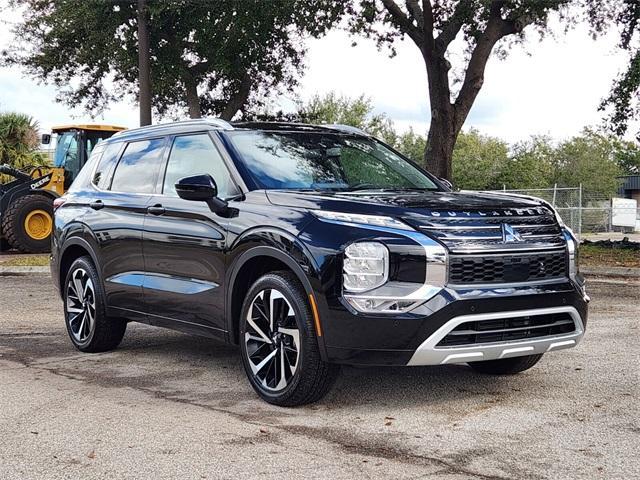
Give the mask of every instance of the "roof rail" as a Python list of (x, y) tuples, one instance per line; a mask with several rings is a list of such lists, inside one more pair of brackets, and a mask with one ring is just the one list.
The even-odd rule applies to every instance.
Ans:
[(134, 131), (145, 130), (152, 130), (188, 124), (206, 124), (224, 130), (233, 130), (234, 128), (230, 123), (225, 120), (218, 118), (199, 118), (195, 119), (190, 119), (177, 121), (173, 122), (161, 123), (148, 126), (140, 127), (134, 129), (118, 132), (113, 136), (125, 135)]
[(359, 128), (350, 125), (340, 124), (323, 124), (319, 126), (336, 130), (346, 133), (356, 134), (361, 135), (367, 136), (371, 136), (370, 134), (363, 130)]

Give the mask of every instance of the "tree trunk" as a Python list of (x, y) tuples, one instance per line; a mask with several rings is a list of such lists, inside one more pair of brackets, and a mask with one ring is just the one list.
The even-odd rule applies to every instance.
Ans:
[(451, 103), (448, 71), (449, 73), (450, 65), (446, 59), (443, 52), (426, 45), (423, 49), (423, 56), (427, 72), (431, 110), (431, 122), (424, 154), (424, 162), (425, 168), (438, 177), (451, 181), (452, 171), (452, 155), (458, 131), (455, 124), (455, 106)]
[(252, 81), (250, 75), (245, 72), (238, 90), (230, 99), (220, 117), (225, 120), (231, 121), (234, 116), (246, 103), (251, 92)]
[(138, 0), (138, 16), (137, 20), (138, 26), (138, 46), (139, 68), (139, 92), (140, 126), (150, 125), (152, 123), (151, 104), (151, 86), (150, 63), (150, 53), (148, 23), (149, 19), (146, 4), (146, 0)]
[(425, 166), (429, 172), (440, 178), (444, 178), (451, 181), (452, 177), (452, 165), (453, 151), (457, 135), (451, 125), (451, 119), (440, 116), (436, 117), (432, 116), (424, 157)]
[(197, 84), (195, 80), (189, 75), (185, 80), (185, 86), (186, 100), (188, 108), (189, 117), (193, 119), (194, 118), (201, 118), (202, 116), (199, 98), (197, 90)]

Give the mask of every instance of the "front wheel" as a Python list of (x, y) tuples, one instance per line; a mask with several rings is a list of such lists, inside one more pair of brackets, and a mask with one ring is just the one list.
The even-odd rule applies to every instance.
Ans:
[(251, 385), (261, 398), (270, 403), (281, 406), (297, 406), (315, 402), (324, 396), (332, 386), (339, 372), (339, 366), (326, 363), (321, 359), (312, 315), (306, 294), (296, 277), (289, 272), (276, 272), (265, 275), (256, 281), (247, 294), (242, 307), (240, 322), (240, 336), (243, 364)]
[(539, 362), (542, 357), (542, 353), (541, 354), (533, 355), (494, 360), (475, 362), (470, 362), (469, 366), (480, 373), (496, 375), (505, 375), (516, 374), (529, 369)]

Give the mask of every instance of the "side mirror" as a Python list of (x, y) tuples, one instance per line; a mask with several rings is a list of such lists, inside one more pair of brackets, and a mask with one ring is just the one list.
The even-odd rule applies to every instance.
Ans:
[(454, 189), (452, 182), (451, 182), (445, 178), (439, 178), (440, 182), (442, 183), (451, 190), (455, 190)]
[(221, 199), (217, 198), (218, 191), (216, 183), (212, 176), (208, 174), (199, 175), (182, 178), (176, 182), (175, 186), (176, 192), (180, 198), (191, 201), (202, 201), (206, 202), (212, 212), (223, 215), (228, 211), (228, 206), (227, 202)]
[(49, 134), (42, 134), (41, 139), (41, 144), (48, 145), (51, 143), (51, 135)]

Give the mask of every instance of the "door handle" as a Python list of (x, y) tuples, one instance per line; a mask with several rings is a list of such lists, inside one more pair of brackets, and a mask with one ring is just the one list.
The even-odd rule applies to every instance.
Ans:
[(100, 200), (98, 200), (91, 202), (89, 205), (92, 209), (97, 210), (99, 210), (103, 208), (104, 207), (104, 203)]
[(156, 205), (148, 207), (147, 212), (154, 215), (161, 215), (165, 213), (165, 208), (160, 204), (156, 204)]

